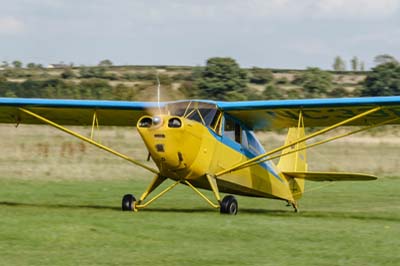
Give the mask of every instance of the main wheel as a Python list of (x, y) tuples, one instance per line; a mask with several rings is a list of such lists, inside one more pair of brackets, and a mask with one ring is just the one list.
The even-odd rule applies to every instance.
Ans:
[(127, 194), (123, 196), (122, 201), (122, 211), (132, 211), (134, 206), (134, 202), (136, 202), (136, 198), (131, 194)]
[(220, 213), (223, 214), (227, 214), (236, 215), (238, 211), (238, 205), (237, 201), (234, 196), (230, 195), (224, 197), (220, 205)]

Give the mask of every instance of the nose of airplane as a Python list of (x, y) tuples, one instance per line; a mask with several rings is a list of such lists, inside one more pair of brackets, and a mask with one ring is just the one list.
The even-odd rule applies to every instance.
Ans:
[(192, 122), (181, 117), (165, 115), (159, 115), (155, 116), (145, 116), (139, 119), (137, 126), (139, 134), (140, 134), (154, 162), (155, 162), (161, 173), (169, 177), (173, 178), (172, 176), (181, 178), (187, 172), (195, 153), (197, 152), (199, 144), (193, 137), (191, 123)]

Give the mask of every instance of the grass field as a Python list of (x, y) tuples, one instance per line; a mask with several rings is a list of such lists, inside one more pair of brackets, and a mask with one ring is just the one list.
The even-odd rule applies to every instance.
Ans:
[(134, 180), (98, 181), (21, 181), (4, 178), (0, 182), (0, 265), (207, 265), (211, 264), (228, 265), (398, 265), (400, 261), (400, 210), (399, 203), (400, 179), (383, 179), (377, 182), (336, 184), (309, 194), (301, 201), (302, 213), (296, 214), (282, 202), (258, 199), (239, 198), (240, 212), (237, 216), (223, 216), (211, 209), (187, 188), (182, 186), (139, 213), (126, 213), (119, 210), (120, 196), (129, 191), (138, 192), (144, 189), (146, 182)]
[[(385, 141), (361, 144), (357, 141), (319, 148), (309, 155), (313, 161), (312, 169), (319, 170), (339, 167), (340, 160), (334, 160), (340, 154), (347, 170), (357, 169), (379, 171), (380, 166), (385, 177), (373, 182), (350, 182), (321, 184), (309, 182), (305, 186), (309, 191), (300, 202), (301, 213), (296, 214), (282, 202), (270, 200), (239, 197), (239, 214), (235, 216), (223, 216), (212, 209), (186, 187), (180, 186), (148, 208), (137, 213), (120, 212), (120, 200), (123, 194), (131, 192), (138, 195), (144, 190), (149, 181), (148, 175), (125, 162), (67, 137), (47, 127), (21, 126), (17, 129), (3, 124), (0, 128), (0, 254), (0, 265), (207, 265), (211, 264), (224, 265), (400, 265), (400, 178), (395, 175), (398, 144)], [(146, 155), (134, 131), (125, 129), (108, 129), (102, 135), (103, 142), (145, 161)], [(371, 157), (382, 164), (373, 166), (366, 160)], [(263, 141), (271, 141), (266, 136)]]

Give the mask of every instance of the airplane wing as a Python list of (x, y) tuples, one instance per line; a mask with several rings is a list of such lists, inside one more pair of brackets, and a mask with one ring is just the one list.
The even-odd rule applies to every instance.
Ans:
[[(277, 129), (297, 126), (300, 111), (302, 111), (306, 127), (328, 126), (354, 116), (378, 106), (383, 106), (382, 110), (350, 123), (347, 125), (369, 125), (395, 118), (400, 117), (400, 96), (386, 97), (344, 98), (291, 100), (276, 100), (229, 102), (215, 102), (219, 108), (246, 123), (252, 129)], [(158, 106), (156, 102), (139, 102), (92, 100), (69, 100), (47, 99), (5, 98), (0, 98), (0, 123), (20, 123), (36, 124), (42, 122), (19, 111), (18, 107), (22, 107), (45, 117), (57, 123), (67, 125), (91, 125), (94, 111), (98, 112), (97, 116), (101, 125), (129, 126), (136, 125), (137, 121), (142, 115), (152, 113)], [(400, 119), (391, 123), (400, 123)], [(162, 108), (167, 103), (161, 103)]]
[[(302, 111), (305, 127), (324, 127), (337, 123), (378, 106), (382, 107), (382, 109), (367, 116), (352, 122), (346, 125), (369, 125), (400, 117), (400, 96), (391, 96), (389, 97), (374, 97), (352, 98), (311, 99), (297, 100), (279, 100), (257, 101), (229, 102), (217, 102), (220, 109), (245, 122), (250, 128), (257, 129), (277, 129), (297, 126), (300, 111)], [(389, 123), (390, 124), (400, 124), (400, 119)]]
[(283, 174), (293, 178), (298, 178), (313, 181), (361, 181), (374, 180), (378, 178), (376, 176), (364, 174), (354, 173), (320, 172), (283, 172)]
[(135, 126), (139, 118), (143, 115), (150, 113), (149, 111), (158, 107), (157, 102), (139, 102), (117, 101), (91, 100), (70, 100), (48, 99), (7, 98), (0, 98), (0, 123), (13, 123), (36, 124), (41, 124), (42, 122), (20, 111), (19, 107), (32, 111), (54, 122), (65, 125), (92, 125), (93, 119), (93, 115), (95, 111), (100, 125), (117, 126)]

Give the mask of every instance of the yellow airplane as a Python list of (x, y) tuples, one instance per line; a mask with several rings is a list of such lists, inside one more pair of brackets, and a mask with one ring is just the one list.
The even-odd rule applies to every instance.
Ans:
[[(382, 125), (400, 123), (400, 97), (385, 97), (258, 101), (229, 102), (200, 100), (189, 100), (169, 102), (135, 102), (113, 101), (0, 98), (0, 123), (48, 124), (80, 139), (125, 159), (151, 172), (154, 177), (147, 189), (138, 200), (131, 193), (122, 197), (122, 211), (136, 211), (146, 207), (179, 184), (187, 185), (203, 198), (211, 207), (219, 209), (221, 213), (236, 214), (238, 210), (238, 203), (234, 196), (229, 195), (221, 199), (220, 193), (275, 199), (285, 201), (298, 211), (298, 200), (303, 196), (305, 180), (319, 181), (372, 180), (378, 178), (372, 175), (353, 173), (311, 172), (307, 167), (306, 150), (315, 146)], [(157, 169), (102, 144), (94, 139), (94, 132), (100, 125), (109, 126), (136, 126)], [(266, 152), (257, 139), (254, 130), (273, 130), (288, 128), (285, 144), (279, 147)], [(306, 145), (307, 141), (342, 126), (359, 126), (355, 130)], [(65, 125), (92, 125), (90, 137), (84, 136), (65, 127)], [(148, 196), (167, 179), (174, 180), (172, 184), (148, 201)], [(200, 189), (211, 190), (215, 196), (214, 200), (207, 197)], [(309, 134), (304, 133), (306, 127), (321, 128)], [(271, 161), (279, 157), (277, 166)]]

